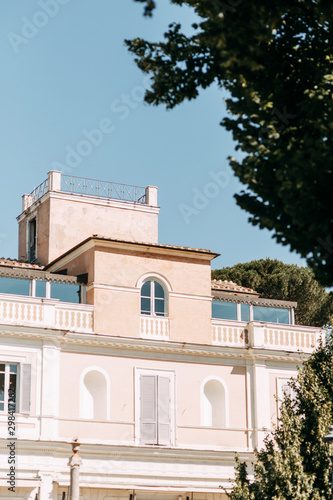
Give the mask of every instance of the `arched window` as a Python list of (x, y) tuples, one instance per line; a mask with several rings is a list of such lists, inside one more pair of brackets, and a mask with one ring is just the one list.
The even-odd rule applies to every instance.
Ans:
[(107, 381), (103, 373), (98, 370), (92, 369), (84, 373), (81, 385), (80, 402), (80, 417), (86, 419), (107, 420), (108, 416), (108, 392)]
[(203, 385), (202, 396), (202, 422), (203, 426), (224, 428), (228, 426), (227, 409), (227, 398), (226, 389), (223, 383), (217, 379), (210, 379)]
[(166, 316), (166, 307), (165, 292), (163, 287), (158, 281), (154, 280), (148, 280), (143, 283), (141, 290), (141, 314), (143, 315)]

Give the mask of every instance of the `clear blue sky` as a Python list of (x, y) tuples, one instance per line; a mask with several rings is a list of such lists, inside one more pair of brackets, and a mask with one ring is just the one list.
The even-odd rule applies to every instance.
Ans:
[[(155, 185), (159, 187), (160, 223), (160, 243), (208, 248), (222, 255), (212, 263), (217, 268), (264, 257), (277, 258), (286, 262), (304, 265), (304, 261), (286, 248), (276, 244), (267, 230), (260, 230), (247, 223), (248, 215), (237, 206), (233, 196), (243, 188), (228, 167), (227, 156), (235, 154), (232, 138), (219, 124), (225, 113), (222, 92), (215, 87), (203, 92), (197, 100), (186, 103), (171, 111), (146, 105), (142, 101), (144, 78), (122, 40), (141, 36), (151, 40), (158, 40), (170, 22), (180, 20), (188, 30), (193, 19), (190, 11), (169, 4), (168, 0), (158, 0), (159, 6), (153, 20), (142, 18), (142, 5), (129, 0), (2, 0), (0, 21), (2, 74), (0, 82), (1, 120), (1, 205), (3, 216), (0, 223), (0, 256), (17, 258), (17, 216), (21, 211), (21, 195), (29, 192), (44, 180), (49, 170), (62, 168), (73, 175), (142, 186)], [(102, 139), (73, 162), (66, 162), (66, 153), (77, 148), (87, 132), (98, 127), (104, 118), (112, 121), (112, 132), (102, 134)], [(220, 186), (216, 180), (216, 173), (220, 179)]]

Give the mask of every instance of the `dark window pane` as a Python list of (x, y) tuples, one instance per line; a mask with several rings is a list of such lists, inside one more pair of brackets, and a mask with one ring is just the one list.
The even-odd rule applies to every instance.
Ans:
[(273, 308), (267, 307), (257, 306), (253, 306), (253, 316), (255, 321), (261, 321), (275, 323), (289, 324), (289, 313), (288, 309)]
[(151, 314), (151, 302), (150, 298), (141, 298), (141, 314)]
[(155, 314), (159, 316), (164, 316), (164, 299), (155, 299)]
[(64, 302), (79, 303), (80, 297), (79, 293), (80, 289), (80, 286), (71, 284), (59, 283), (51, 282), (51, 298), (59, 299), (60, 301)]
[(141, 296), (146, 297), (150, 297), (151, 295), (151, 281), (147, 281), (142, 285), (141, 292)]
[(236, 303), (232, 303), (217, 301), (212, 301), (212, 317), (218, 319), (222, 319), (237, 320), (237, 305)]
[(164, 298), (164, 292), (163, 288), (159, 283), (155, 281), (155, 297), (160, 298)]
[(4, 401), (4, 391), (5, 379), (5, 375), (4, 373), (0, 373), (0, 401)]
[(16, 381), (17, 377), (16, 374), (10, 374), (9, 385), (9, 390), (15, 394), (16, 394)]
[(5, 364), (0, 364), (0, 372), (3, 371), (4, 373), (5, 369)]
[(36, 284), (36, 297), (46, 297), (46, 282), (44, 281), (38, 281), (37, 279)]
[(29, 223), (29, 259), (31, 262), (35, 260), (36, 256), (36, 240), (37, 232), (36, 219), (32, 219)]
[(14, 278), (0, 277), (0, 293), (14, 294), (21, 295), (25, 295), (29, 296), (30, 290), (30, 280), (18, 279)]
[(241, 321), (244, 321), (249, 322), (250, 320), (250, 305), (248, 304), (241, 304)]

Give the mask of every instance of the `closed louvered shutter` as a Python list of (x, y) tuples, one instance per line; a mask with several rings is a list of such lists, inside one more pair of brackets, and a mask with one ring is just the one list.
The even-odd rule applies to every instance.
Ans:
[(31, 403), (31, 364), (20, 364), (20, 401), (18, 411), (21, 413), (30, 413)]
[(169, 445), (170, 443), (170, 377), (158, 376), (158, 440), (158, 444)]
[(141, 375), (140, 382), (140, 426), (141, 442), (145, 444), (157, 444), (157, 376), (151, 375)]

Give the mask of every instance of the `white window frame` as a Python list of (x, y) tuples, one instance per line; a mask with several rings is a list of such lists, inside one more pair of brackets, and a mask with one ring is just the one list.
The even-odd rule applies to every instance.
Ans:
[[(175, 420), (176, 404), (175, 399), (176, 395), (175, 390), (175, 372), (171, 370), (167, 371), (152, 369), (135, 368), (135, 444), (139, 446), (157, 446), (166, 447), (175, 445)], [(141, 376), (143, 375), (160, 376), (169, 377), (170, 383), (170, 445), (158, 444), (145, 444), (141, 442)]]
[[(277, 415), (279, 419), (280, 417), (280, 409), (281, 405), (286, 393), (284, 390), (284, 387), (288, 386), (288, 382), (296, 378), (296, 377), (295, 373), (292, 377), (292, 375), (288, 377), (283, 377), (281, 376), (276, 378), (277, 403)], [(290, 394), (292, 401), (295, 397), (295, 394), (293, 390), (289, 387), (288, 393)]]
[(4, 381), (5, 379), (4, 392), (4, 410), (0, 410), (0, 414), (8, 414), (8, 399), (9, 383), (10, 369), (10, 365), (14, 365), (17, 366), (16, 379), (16, 396), (15, 413), (19, 413), (20, 389), (20, 363), (8, 361), (1, 361), (0, 359), (0, 364), (5, 364), (5, 374)]
[[(150, 317), (163, 318), (168, 316), (168, 294), (163, 282), (155, 277), (149, 277), (142, 282), (140, 289), (140, 315), (143, 316)], [(151, 309), (150, 313), (142, 313), (141, 307), (142, 289), (143, 285), (148, 282), (151, 282), (151, 293), (150, 297), (151, 305)], [(164, 300), (163, 298), (164, 306), (164, 314), (156, 314), (155, 309), (155, 282), (157, 282), (162, 288), (164, 292)], [(149, 297), (144, 297), (147, 298)]]
[[(212, 302), (236, 303), (236, 319), (230, 319), (214, 318), (212, 317), (213, 320), (231, 321), (235, 321), (245, 323), (249, 323), (246, 321), (242, 321), (241, 316), (241, 305), (244, 304), (249, 305), (249, 320), (250, 322), (254, 321), (254, 310), (255, 304), (249, 304), (242, 302), (230, 301), (220, 301), (213, 297)], [(294, 308), (288, 308), (282, 307), (284, 308), (276, 308), (279, 309), (283, 309), (288, 311), (289, 324), (283, 323), (271, 323), (273, 324), (290, 326), (295, 324), (295, 315)], [(266, 307), (266, 306), (259, 306), (262, 307)], [(268, 307), (272, 306), (267, 306)]]

